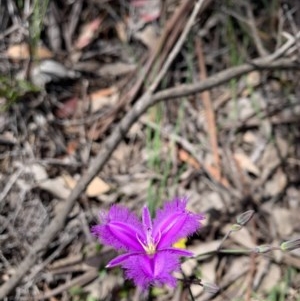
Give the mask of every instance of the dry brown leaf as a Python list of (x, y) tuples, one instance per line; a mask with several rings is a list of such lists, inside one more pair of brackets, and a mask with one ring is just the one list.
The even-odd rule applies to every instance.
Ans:
[(264, 291), (264, 292), (268, 292), (276, 286), (282, 278), (281, 271), (280, 267), (276, 264), (270, 264), (272, 265), (268, 268), (268, 272), (262, 282), (260, 289)]
[(114, 87), (109, 87), (111, 88), (102, 89), (95, 91), (89, 95), (89, 96), (91, 100), (91, 112), (95, 112), (101, 109), (105, 106), (112, 105), (116, 104), (119, 98), (119, 94), (116, 88)]
[(197, 284), (191, 284), (190, 286), (191, 292), (193, 296), (198, 296), (202, 293), (204, 292), (203, 287)]
[(261, 81), (261, 76), (260, 72), (256, 71), (254, 71), (250, 72), (247, 76), (246, 80), (247, 84), (247, 86), (253, 87), (258, 85)]
[[(30, 55), (29, 46), (25, 43), (20, 43), (22, 44), (18, 44), (12, 45), (7, 49), (6, 54), (9, 59), (16, 60), (20, 60), (29, 59)], [(36, 50), (36, 54), (38, 59), (48, 59), (53, 57), (53, 53), (48, 49), (46, 47), (39, 45)]]
[(246, 80), (246, 86), (244, 90), (242, 91), (241, 95), (242, 97), (246, 97), (251, 96), (252, 93), (253, 95), (253, 89), (259, 85), (260, 85), (261, 81), (261, 76), (260, 72), (256, 71), (255, 71), (248, 73)]
[(111, 96), (117, 92), (117, 91), (116, 87), (113, 86), (108, 88), (98, 90), (93, 92), (93, 93), (90, 94), (91, 100), (93, 101), (97, 99), (98, 98)]
[(54, 115), (59, 118), (67, 118), (71, 117), (75, 114), (77, 107), (79, 99), (76, 97), (72, 97), (62, 102), (59, 107), (55, 110)]
[(209, 172), (211, 177), (213, 178), (218, 182), (220, 182), (223, 186), (228, 187), (229, 187), (229, 183), (227, 179), (225, 177), (221, 177), (221, 180), (220, 178), (219, 169), (214, 166), (210, 165), (207, 165), (206, 168), (208, 172)]
[(247, 256), (242, 256), (238, 258), (240, 259), (239, 260), (235, 260), (231, 262), (233, 263), (229, 265), (227, 270), (225, 274), (221, 279), (222, 283), (230, 283), (234, 278), (235, 280), (237, 276), (247, 272), (249, 269), (249, 257)]
[(275, 147), (274, 143), (269, 143), (266, 147), (262, 156), (259, 161), (260, 167), (261, 165), (262, 174), (261, 178), (264, 180), (267, 178), (274, 169), (274, 168), (280, 164), (281, 160), (287, 156), (289, 147), (287, 141), (280, 137), (276, 137), (276, 145)]
[(65, 186), (65, 182), (63, 178), (59, 176), (60, 177), (52, 178), (54, 179), (49, 179), (45, 181), (38, 183), (38, 186), (42, 189), (52, 194), (58, 198), (63, 199), (67, 199), (70, 193), (70, 189), (69, 189)]
[(238, 153), (234, 153), (233, 155), (236, 161), (242, 169), (246, 171), (251, 173), (256, 176), (259, 176), (260, 172), (259, 168), (252, 162), (249, 156), (242, 152), (236, 152)]
[(263, 278), (269, 269), (270, 265), (270, 258), (260, 256), (260, 257), (257, 258), (257, 266), (256, 271), (253, 282), (253, 287), (256, 288), (261, 284)]
[(67, 147), (67, 154), (72, 155), (75, 153), (79, 146), (79, 144), (78, 140), (72, 140), (68, 142)]
[(83, 26), (80, 34), (75, 44), (75, 48), (77, 49), (81, 49), (85, 47), (91, 43), (95, 36), (103, 20), (104, 19), (99, 17), (94, 20)]
[(215, 257), (210, 260), (202, 263), (201, 266), (201, 272), (203, 276), (203, 280), (211, 283), (215, 283), (217, 281), (216, 278), (217, 277), (216, 273), (217, 269), (218, 261), (217, 257)]
[(142, 194), (147, 191), (148, 187), (149, 189), (149, 183), (147, 179), (139, 181), (131, 182), (130, 182), (127, 184), (123, 185), (119, 187), (119, 192), (127, 196), (131, 197), (136, 195), (137, 194)]
[(243, 142), (247, 143), (252, 144), (256, 143), (258, 138), (256, 137), (258, 136), (251, 131), (246, 131), (244, 135), (243, 136)]
[[(86, 192), (87, 196), (90, 197), (96, 197), (100, 195), (104, 194), (110, 190), (111, 189), (110, 185), (105, 182), (99, 177), (95, 177), (88, 186), (85, 192)], [(73, 189), (76, 186), (77, 182), (74, 178), (67, 174), (63, 174), (62, 177), (62, 178), (64, 181), (65, 186), (69, 188), (69, 189)]]
[(182, 271), (183, 271), (186, 276), (191, 276), (193, 274), (194, 270), (198, 264), (197, 260), (193, 258), (190, 259), (184, 262), (181, 266)]
[(126, 30), (126, 26), (124, 22), (120, 21), (118, 22), (116, 22), (116, 31), (119, 38), (123, 43), (127, 43), (128, 42), (128, 38)]
[(271, 196), (272, 197), (277, 195), (283, 192), (288, 182), (287, 176), (280, 167), (276, 172), (272, 177), (272, 178), (268, 180), (265, 186), (265, 192), (267, 196)]
[(277, 207), (272, 209), (272, 216), (275, 222), (277, 230), (281, 238), (289, 237), (293, 232), (294, 229), (293, 224), (293, 220), (291, 212), (287, 208)]
[(193, 167), (196, 169), (200, 169), (201, 167), (197, 160), (191, 156), (188, 152), (183, 149), (179, 149), (178, 152), (179, 159), (183, 162), (184, 162)]
[[(183, 149), (179, 149), (178, 154), (179, 159), (183, 162), (187, 163), (188, 164), (196, 169), (200, 169), (202, 167), (201, 166), (195, 158), (191, 156), (188, 152)], [(211, 165), (206, 165), (205, 168), (208, 172), (212, 178), (213, 178), (218, 182), (222, 183), (225, 187), (229, 187), (229, 183), (227, 179), (223, 177), (222, 176), (220, 180), (219, 171), (220, 170)]]
[(107, 192), (111, 189), (110, 185), (109, 185), (105, 182), (99, 177), (95, 177), (92, 181), (88, 186), (86, 190), (86, 193), (88, 197), (94, 197), (98, 196)]
[(64, 178), (61, 176), (59, 176), (55, 178), (49, 178), (45, 168), (42, 165), (38, 164), (33, 164), (29, 166), (28, 165), (28, 170), (32, 173), (38, 187), (48, 192), (56, 197), (60, 199), (65, 199), (69, 196), (70, 192), (70, 190), (65, 184)]
[(161, 4), (159, 0), (154, 0), (150, 1), (146, 0), (133, 0), (129, 3), (135, 8), (136, 8), (140, 19), (139, 21), (146, 23), (151, 22), (155, 20), (160, 17)]
[(204, 210), (202, 211), (207, 212), (212, 209), (222, 212), (225, 208), (223, 207), (225, 206), (224, 202), (221, 197), (219, 193), (215, 191), (204, 191), (201, 196), (202, 196), (203, 200), (205, 200), (203, 203), (201, 199), (201, 210)]
[(209, 241), (201, 243), (201, 244), (193, 245), (188, 249), (195, 254), (208, 253), (215, 251), (219, 246), (221, 242), (221, 238), (220, 240)]
[(49, 59), (45, 60), (43, 60), (38, 63), (33, 65), (33, 68), (31, 68), (30, 77), (33, 83), (34, 84), (39, 87), (43, 88), (48, 83), (52, 81), (57, 81), (61, 79), (68, 79), (66, 78), (73, 79), (78, 78), (80, 77), (80, 73), (76, 71), (70, 69), (61, 63), (57, 61)]
[(72, 189), (76, 186), (77, 182), (74, 178), (67, 174), (63, 174), (62, 177), (64, 179), (66, 187), (70, 188), (68, 189)]
[(133, 71), (137, 68), (136, 64), (130, 63), (132, 64), (120, 62), (116, 62), (114, 63), (108, 63), (99, 68), (97, 74), (104, 77), (106, 76), (110, 76), (115, 77), (125, 75)]
[(151, 25), (146, 26), (143, 30), (138, 31), (135, 35), (136, 39), (140, 40), (142, 43), (150, 49), (154, 50), (157, 46), (158, 41), (158, 37), (156, 33), (156, 31), (153, 25), (149, 24)]

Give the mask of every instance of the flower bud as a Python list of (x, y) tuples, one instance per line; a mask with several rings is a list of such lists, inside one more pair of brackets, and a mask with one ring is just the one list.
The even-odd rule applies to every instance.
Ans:
[(281, 250), (284, 251), (289, 251), (294, 250), (300, 248), (300, 238), (298, 238), (296, 239), (284, 242), (280, 245)]
[(205, 292), (207, 292), (211, 294), (216, 294), (220, 289), (216, 284), (207, 282), (202, 282), (202, 286)]
[(259, 245), (261, 246), (256, 246), (253, 250), (254, 253), (260, 253), (258, 254), (267, 253), (273, 250), (273, 247), (270, 245)]
[(231, 231), (235, 232), (241, 230), (242, 228), (242, 226), (238, 224), (233, 224), (231, 227)]
[(255, 212), (254, 210), (249, 210), (237, 216), (236, 221), (237, 219), (237, 224), (241, 225), (242, 226), (243, 226), (250, 221), (253, 216)]

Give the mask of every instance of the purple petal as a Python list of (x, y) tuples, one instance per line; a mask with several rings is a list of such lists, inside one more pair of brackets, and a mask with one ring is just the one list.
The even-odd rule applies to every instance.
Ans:
[(143, 210), (142, 219), (143, 224), (144, 228), (144, 231), (148, 232), (152, 232), (152, 223), (150, 213), (148, 207), (144, 206)]
[(189, 257), (194, 256), (194, 253), (187, 250), (175, 248), (166, 248), (162, 251), (167, 251), (173, 254), (175, 254), (179, 256)]
[(176, 279), (171, 275), (175, 271), (180, 269), (179, 256), (170, 251), (161, 251), (151, 256), (144, 254), (137, 255), (129, 257), (122, 265), (126, 271), (126, 277), (133, 280), (135, 284), (145, 290), (151, 285), (161, 286), (166, 284), (172, 287), (176, 286)]
[(142, 251), (143, 249), (138, 240), (136, 236), (144, 237), (142, 230), (142, 225), (136, 216), (127, 209), (123, 207), (117, 206), (112, 206), (108, 213), (101, 213), (100, 218), (100, 224), (93, 227), (91, 229), (92, 234), (99, 238), (103, 244), (110, 245), (118, 250), (122, 249), (132, 251)]
[(157, 241), (157, 236), (162, 235), (157, 246), (159, 250), (170, 246), (181, 238), (186, 237), (190, 235), (196, 231), (201, 225), (200, 221), (205, 217), (200, 214), (195, 214), (186, 210), (187, 198), (175, 198), (173, 201), (169, 202), (164, 205), (163, 209), (158, 210), (156, 217), (154, 221), (153, 232), (154, 240)]
[(106, 268), (109, 268), (114, 267), (118, 265), (124, 264), (125, 261), (132, 256), (138, 255), (140, 253), (136, 253), (136, 252), (134, 253), (128, 253), (120, 255), (110, 261), (106, 266)]

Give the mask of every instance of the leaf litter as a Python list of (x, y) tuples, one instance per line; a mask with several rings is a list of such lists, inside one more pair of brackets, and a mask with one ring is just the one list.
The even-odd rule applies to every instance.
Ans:
[[(84, 299), (93, 297), (97, 300), (145, 300), (135, 290), (132, 283), (125, 282), (120, 270), (107, 271), (104, 267), (112, 257), (111, 251), (96, 245), (88, 229), (97, 223), (99, 209), (109, 209), (113, 203), (122, 204), (139, 214), (144, 204), (155, 201), (159, 205), (177, 195), (189, 197), (192, 212), (205, 212), (206, 218), (204, 228), (188, 240), (187, 249), (199, 254), (216, 250), (224, 234), (239, 213), (252, 209), (256, 211), (253, 221), (239, 232), (233, 233), (226, 242), (226, 248), (252, 247), (259, 244), (275, 244), (300, 236), (299, 215), (299, 71), (257, 71), (210, 90), (211, 107), (203, 104), (204, 95), (193, 95), (157, 104), (154, 111), (149, 110), (137, 121), (107, 162), (104, 168), (93, 180), (78, 200), (62, 233), (58, 233), (30, 274), (25, 277), (10, 298), (30, 299), (45, 296), (58, 300)], [(0, 114), (0, 285), (7, 281), (15, 272), (31, 246), (59, 209), (74, 187), (103, 146), (103, 142), (155, 76), (174, 44), (187, 19), (190, 8), (177, 1), (141, 1), (88, 1), (62, 2), (51, 0), (43, 24), (35, 60), (31, 62), (31, 50), (27, 43), (25, 23), (15, 23), (25, 18), (26, 6), (11, 10), (10, 5), (1, 1), (0, 9), (8, 14), (1, 22), (2, 45), (0, 51), (3, 62), (0, 68), (0, 96), (5, 108)], [(199, 81), (198, 59), (206, 65), (207, 77), (232, 65), (236, 46), (243, 61), (257, 56), (255, 40), (236, 15), (243, 8), (240, 2), (235, 7), (222, 3), (221, 10), (213, 3), (196, 24), (159, 89)], [(217, 283), (229, 298), (245, 297), (248, 289), (264, 299), (275, 286), (279, 286), (288, 270), (299, 271), (300, 261), (298, 252), (280, 255), (275, 251), (270, 256), (260, 257), (215, 255), (194, 258), (184, 263), (182, 268), (186, 277), (194, 276)], [(272, 53), (274, 38), (281, 40), (280, 33), (267, 16), (268, 9), (260, 3), (253, 4), (254, 14), (265, 47)], [(205, 294), (199, 285), (193, 284), (191, 289), (197, 300), (220, 300), (220, 295)], [(173, 300), (173, 295), (168, 288), (163, 288), (152, 295), (153, 300)], [(199, 35), (202, 39), (203, 58), (195, 51), (195, 38)], [(185, 8), (172, 27), (168, 22), (180, 6)], [(290, 281), (286, 299), (299, 289), (299, 284)], [(21, 90), (23, 81), (28, 80), (40, 89)], [(284, 30), (293, 35), (285, 15), (271, 18), (282, 18)], [(178, 287), (179, 301), (187, 294), (186, 287)], [(84, 265), (87, 258), (102, 258), (101, 262)], [(242, 33), (250, 36), (248, 49), (241, 38)], [(159, 49), (150, 68), (145, 65), (157, 49)], [(7, 90), (3, 77), (7, 77), (13, 84)], [(61, 272), (57, 274), (51, 266), (60, 263)], [(229, 29), (233, 21), (237, 25), (232, 36)], [(265, 23), (270, 27), (270, 36), (261, 25)], [(23, 76), (19, 82), (12, 81), (19, 73)], [(67, 263), (78, 254), (77, 262)], [(213, 110), (215, 120), (208, 120)], [(33, 1), (26, 1), (32, 8)], [(89, 245), (93, 254), (89, 255)]]

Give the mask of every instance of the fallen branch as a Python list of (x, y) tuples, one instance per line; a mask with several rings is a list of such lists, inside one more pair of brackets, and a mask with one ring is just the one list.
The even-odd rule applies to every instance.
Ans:
[(225, 83), (232, 79), (240, 77), (252, 71), (257, 70), (296, 69), (300, 69), (300, 64), (288, 59), (280, 59), (276, 61), (272, 62), (262, 59), (258, 59), (248, 64), (244, 64), (240, 66), (229, 68), (214, 75), (201, 82), (197, 82), (193, 84), (189, 84), (181, 85), (177, 87), (163, 90), (154, 94), (152, 98), (153, 104), (165, 100), (177, 98), (184, 97), (198, 93), (208, 90)]

